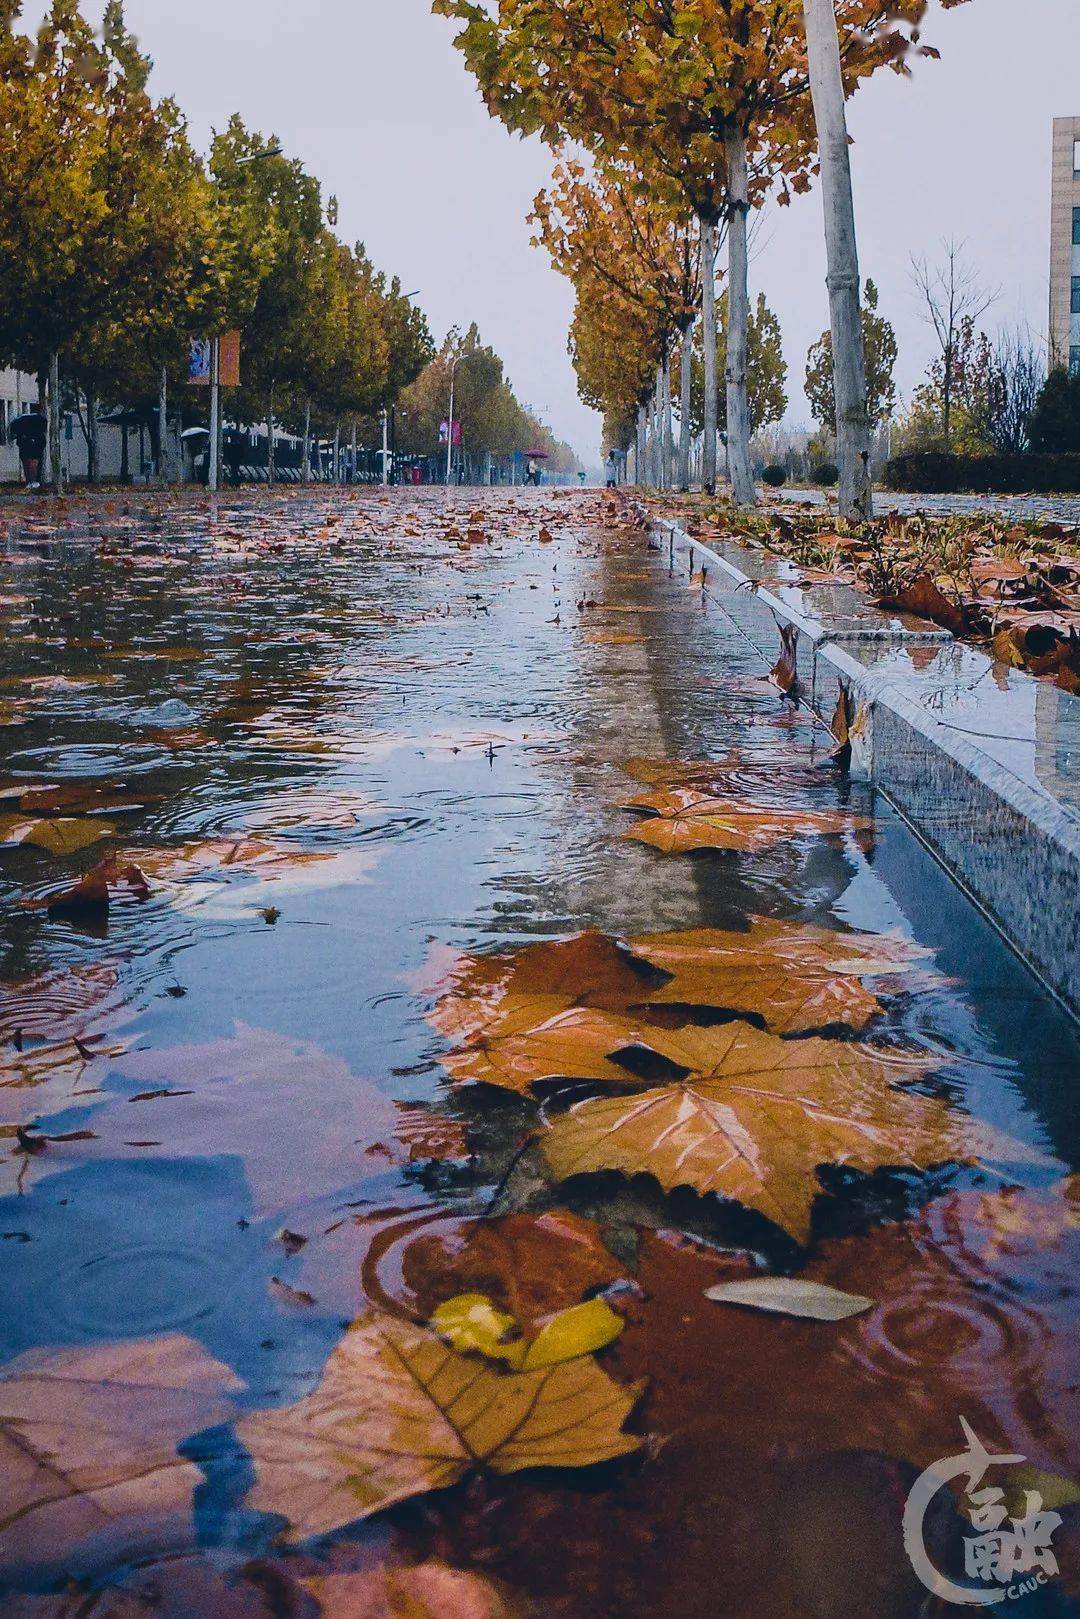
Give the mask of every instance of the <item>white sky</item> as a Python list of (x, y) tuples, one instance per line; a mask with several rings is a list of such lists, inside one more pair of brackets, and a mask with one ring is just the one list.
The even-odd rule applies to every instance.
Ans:
[[(453, 24), (431, 16), (428, 0), (127, 0), (130, 24), (156, 61), (155, 89), (176, 95), (188, 114), (197, 145), (238, 110), (250, 126), (275, 133), (340, 200), (340, 234), (364, 240), (378, 265), (401, 275), (406, 292), (417, 288), (436, 337), (473, 319), (504, 358), (517, 392), (583, 455), (596, 458), (599, 420), (579, 403), (565, 344), (573, 299), (542, 251), (531, 249), (525, 215), (550, 172), (550, 155), (536, 142), (522, 142), (489, 119), (451, 41)], [(932, 346), (910, 288), (909, 254), (933, 253), (943, 237), (955, 234), (1001, 295), (987, 323), (1026, 319), (1039, 336), (1045, 335), (1049, 246), (1050, 123), (1054, 115), (1080, 114), (1080, 7), (1075, 0), (976, 0), (949, 15), (936, 15), (926, 37), (943, 50), (943, 62), (922, 64), (913, 83), (883, 74), (851, 106), (862, 269), (879, 282), (882, 308), (896, 326), (900, 348), (899, 383), (907, 393), (920, 377)], [(819, 199), (815, 193), (786, 211), (770, 207), (760, 227), (751, 273), (753, 295), (763, 289), (780, 318), (789, 366), (790, 420), (809, 417), (801, 391), (806, 351), (828, 321)], [(45, 9), (44, 0), (27, 0), (23, 19), (34, 24)], [(103, 0), (86, 0), (87, 14), (100, 15)]]

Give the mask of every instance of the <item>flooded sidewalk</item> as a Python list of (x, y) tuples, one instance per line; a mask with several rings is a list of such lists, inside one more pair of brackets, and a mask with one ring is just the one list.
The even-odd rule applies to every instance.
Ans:
[[(757, 646), (615, 496), (593, 491), (312, 491), (205, 499), (187, 495), (8, 505), (0, 518), (0, 1606), (17, 1619), (383, 1614), (448, 1619), (886, 1618), (955, 1611), (925, 1589), (901, 1536), (905, 1502), (923, 1469), (964, 1449), (966, 1425), (991, 1452), (1022, 1458), (988, 1477), (1017, 1521), (1038, 1493), (1058, 1572), (1006, 1604), (1011, 1615), (1059, 1615), (1080, 1595), (1076, 1277), (1080, 1246), (1076, 1031), (870, 786), (850, 776), (828, 732), (772, 685)], [(960, 1482), (925, 1515), (926, 1556), (954, 1581), (992, 1588), (967, 1562), (974, 1510)]]

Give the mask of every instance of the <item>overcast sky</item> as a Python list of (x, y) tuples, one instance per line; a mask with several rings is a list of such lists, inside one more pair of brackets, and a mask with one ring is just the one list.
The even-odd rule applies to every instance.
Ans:
[[(572, 296), (541, 250), (531, 249), (525, 216), (550, 171), (550, 155), (536, 142), (522, 142), (489, 119), (451, 41), (454, 25), (432, 16), (425, 0), (127, 0), (129, 21), (156, 63), (154, 87), (179, 97), (199, 145), (237, 109), (250, 126), (277, 134), (340, 201), (340, 234), (365, 241), (376, 262), (416, 289), (436, 335), (474, 319), (505, 360), (517, 393), (583, 454), (595, 458), (599, 420), (579, 403), (566, 343)], [(1026, 320), (1041, 338), (1046, 332), (1048, 295), (1050, 126), (1053, 115), (1080, 114), (1080, 5), (1071, 0), (975, 0), (954, 13), (936, 16), (926, 36), (943, 50), (943, 61), (920, 65), (914, 82), (883, 73), (851, 106), (862, 269), (880, 284), (882, 310), (895, 322), (900, 347), (899, 384), (909, 392), (929, 359), (930, 341), (910, 286), (910, 253), (934, 254), (948, 234), (966, 240), (968, 256), (1002, 293), (988, 323)], [(827, 322), (820, 202), (816, 193), (786, 210), (769, 208), (760, 226), (751, 273), (753, 294), (764, 289), (783, 327), (793, 422), (809, 417), (801, 389), (807, 349)], [(45, 8), (42, 0), (29, 0), (23, 16), (34, 23)], [(86, 0), (87, 13), (100, 15), (102, 0)]]

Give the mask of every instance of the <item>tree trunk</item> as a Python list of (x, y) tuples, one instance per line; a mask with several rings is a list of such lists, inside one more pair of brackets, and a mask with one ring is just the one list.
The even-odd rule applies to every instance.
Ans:
[(311, 405), (309, 399), (305, 405), (305, 417), (303, 447), (303, 457), (302, 480), (304, 484), (309, 484), (311, 480)]
[(717, 240), (715, 222), (699, 219), (702, 290), (702, 330), (704, 357), (704, 435), (702, 481), (705, 493), (715, 494), (717, 471), (717, 443), (718, 421), (716, 274)]
[(358, 432), (357, 421), (353, 417), (351, 430), (350, 463), (349, 481), (351, 485), (355, 485), (357, 481), (357, 442)]
[(634, 481), (636, 486), (643, 487), (644, 483), (645, 451), (645, 407), (639, 403), (637, 411), (636, 425)]
[(690, 487), (691, 426), (690, 421), (693, 348), (693, 323), (683, 331), (680, 361), (680, 433), (678, 477), (680, 491), (688, 492)]
[(48, 400), (48, 456), (50, 481), (55, 492), (62, 492), (63, 479), (61, 458), (59, 356), (54, 352), (50, 357)]
[(167, 369), (163, 366), (161, 371), (158, 406), (158, 477), (162, 487), (167, 487), (169, 480), (168, 455), (167, 392)]
[(97, 484), (100, 476), (100, 451), (97, 402), (96, 396), (91, 392), (87, 394), (86, 406), (87, 410), (87, 474), (89, 484)]
[(674, 478), (674, 456), (670, 348), (666, 346), (661, 370), (664, 472), (664, 485), (667, 489), (673, 486)]
[(268, 428), (268, 485), (272, 487), (275, 483), (276, 465), (275, 424), (275, 383), (271, 380), (269, 395)]
[(664, 367), (662, 361), (657, 364), (654, 393), (654, 447), (655, 487), (659, 490), (666, 488), (665, 467), (665, 441), (663, 403), (663, 387)]
[(751, 430), (748, 391), (748, 333), (749, 311), (748, 274), (748, 170), (745, 134), (740, 130), (729, 127), (724, 138), (728, 172), (728, 311), (726, 355), (727, 442), (733, 499), (738, 506), (754, 506), (756, 498), (750, 455)]
[(949, 341), (944, 354), (943, 401), (943, 447), (946, 454), (950, 453), (951, 445), (952, 396), (953, 392), (953, 351), (952, 334), (950, 333)]
[(833, 0), (803, 0), (811, 87), (818, 138), (823, 193), (834, 372), (834, 389), (840, 475), (840, 515), (858, 520), (873, 516), (873, 499), (870, 472), (870, 435), (860, 303), (860, 283), (844, 90)]
[(333, 480), (336, 485), (341, 483), (341, 464), (340, 459), (341, 445), (340, 422), (335, 420), (334, 447)]

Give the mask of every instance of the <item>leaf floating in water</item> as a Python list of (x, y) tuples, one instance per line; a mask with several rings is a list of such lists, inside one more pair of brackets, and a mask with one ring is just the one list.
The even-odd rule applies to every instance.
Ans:
[(800, 1033), (841, 1023), (859, 1031), (882, 1009), (880, 999), (860, 982), (864, 978), (896, 974), (922, 960), (926, 953), (903, 939), (886, 935), (861, 935), (752, 917), (745, 933), (703, 929), (642, 935), (629, 940), (628, 949), (671, 977), (647, 996), (648, 1003), (714, 1008), (761, 1016), (770, 1030), (779, 1033)]
[(642, 1000), (650, 987), (648, 969), (637, 963), (612, 938), (591, 930), (561, 940), (545, 941), (505, 954), (457, 956), (437, 987), (440, 995), (428, 1020), (448, 1038), (471, 1041), (505, 1036), (534, 1027), (546, 1018), (575, 1005), (613, 1012), (623, 1011)]
[(283, 1304), (305, 1308), (310, 1308), (315, 1306), (317, 1302), (314, 1296), (309, 1292), (296, 1288), (276, 1277), (272, 1277), (268, 1285), (268, 1290), (273, 1298)]
[(522, 1338), (516, 1317), (499, 1310), (485, 1294), (466, 1294), (447, 1300), (436, 1308), (430, 1324), (443, 1340), (459, 1352), (475, 1351), (490, 1359), (502, 1361), (516, 1370), (530, 1371), (594, 1354), (616, 1340), (626, 1323), (602, 1298), (594, 1298), (561, 1311), (548, 1319), (531, 1339)]
[(629, 1018), (583, 1008), (569, 1008), (530, 1029), (454, 1053), (443, 1059), (444, 1067), (456, 1083), (484, 1083), (524, 1093), (537, 1083), (563, 1078), (626, 1084), (633, 1076), (612, 1060), (617, 1051), (653, 1045), (652, 1030)]
[(230, 1371), (188, 1337), (172, 1335), (122, 1343), (25, 1355), (11, 1364), (0, 1379), (0, 1561), (54, 1558), (59, 1550), (126, 1518), (189, 1512), (193, 1489), (204, 1480), (200, 1470), (177, 1453), (179, 1442), (201, 1429), (229, 1418), (232, 1395), (243, 1387)]
[(534, 1467), (583, 1467), (636, 1451), (641, 1441), (621, 1430), (642, 1390), (618, 1386), (588, 1357), (531, 1372), (503, 1372), (452, 1352), (434, 1334), (387, 1316), (368, 1315), (355, 1322), (329, 1357), (318, 1390), (293, 1406), (245, 1416), (236, 1432), (252, 1457), (257, 1480), (246, 1501), (249, 1508), (285, 1516), (290, 1522), (289, 1540), (323, 1534), (421, 1493), (453, 1485), (479, 1468), (507, 1474)]
[(655, 1035), (654, 1048), (687, 1071), (686, 1079), (629, 1097), (597, 1098), (579, 1104), (550, 1125), (541, 1145), (558, 1179), (606, 1170), (652, 1175), (668, 1191), (680, 1185), (732, 1199), (761, 1212), (802, 1243), (809, 1239), (811, 1207), (819, 1190), (816, 1172), (820, 1164), (839, 1163), (869, 1172), (888, 1165), (922, 1169), (1007, 1145), (937, 1100), (895, 1088), (897, 1081), (921, 1078), (926, 1064), (852, 1043), (811, 1038), (787, 1042), (739, 1022), (710, 1029), (688, 1028)]
[(117, 827), (108, 821), (73, 818), (61, 818), (30, 820), (21, 815), (0, 815), (0, 841), (33, 846), (58, 858), (78, 852), (116, 833)]
[(151, 890), (142, 869), (132, 863), (121, 865), (117, 858), (109, 858), (90, 869), (75, 885), (46, 895), (21, 901), (23, 907), (29, 909), (44, 909), (55, 915), (108, 911), (114, 897), (126, 894), (140, 903), (149, 898)]
[(445, 1301), (436, 1308), (430, 1322), (431, 1327), (450, 1347), (461, 1353), (475, 1351), (489, 1358), (517, 1364), (520, 1359), (520, 1345), (507, 1341), (520, 1330), (513, 1316), (499, 1310), (485, 1294), (463, 1294)]
[(734, 1304), (768, 1312), (825, 1322), (836, 1322), (864, 1313), (873, 1307), (875, 1301), (866, 1297), (847, 1293), (827, 1285), (797, 1278), (764, 1277), (722, 1283), (706, 1289), (705, 1296), (717, 1302)]
[(710, 848), (757, 852), (797, 837), (838, 835), (869, 828), (872, 822), (842, 810), (819, 810), (787, 806), (768, 807), (676, 789), (656, 793), (648, 807), (643, 802), (632, 807), (648, 808), (646, 819), (621, 834), (621, 838), (650, 844), (664, 854), (675, 854)]

